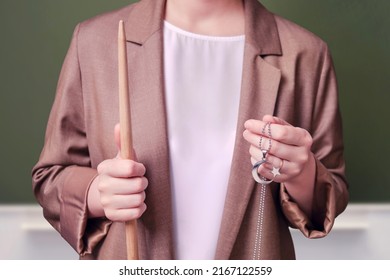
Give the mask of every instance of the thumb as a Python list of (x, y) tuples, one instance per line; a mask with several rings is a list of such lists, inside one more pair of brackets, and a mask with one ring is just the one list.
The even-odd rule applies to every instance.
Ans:
[(286, 121), (280, 118), (273, 116), (269, 115), (265, 115), (263, 118), (263, 122), (269, 122), (269, 123), (282, 125), (293, 126), (290, 124)]

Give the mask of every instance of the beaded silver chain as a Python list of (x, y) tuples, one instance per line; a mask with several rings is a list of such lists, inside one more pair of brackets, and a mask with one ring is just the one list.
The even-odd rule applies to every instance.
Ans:
[[(267, 122), (262, 129), (262, 134), (260, 135), (259, 146), (259, 147), (263, 154), (263, 158), (269, 152), (272, 146), (272, 142), (271, 137), (272, 139), (271, 128), (271, 123)], [(263, 135), (265, 135), (267, 126), (268, 128), (268, 147), (266, 149), (262, 149)]]
[[(259, 204), (257, 220), (255, 241), (253, 255), (253, 260), (258, 260), (261, 258), (262, 250), (262, 243), (264, 218), (265, 202), (266, 193), (267, 187), (263, 183), (260, 188)], [(259, 147), (263, 154), (263, 159), (265, 160), (267, 154), (270, 150), (272, 146), (272, 142), (271, 138), (272, 138), (270, 123), (266, 123), (263, 127), (259, 142)], [(263, 148), (262, 150), (263, 135), (265, 135), (266, 129), (268, 126), (268, 147), (264, 150)]]
[(264, 214), (266, 191), (267, 187), (265, 185), (261, 185), (260, 191), (259, 202), (259, 207), (257, 220), (255, 241), (253, 255), (253, 260), (259, 260), (261, 255), (262, 249), (262, 234), (263, 230)]

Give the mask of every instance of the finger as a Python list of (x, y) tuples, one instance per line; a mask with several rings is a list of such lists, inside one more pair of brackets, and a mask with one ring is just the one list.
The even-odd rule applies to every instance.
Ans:
[(143, 177), (135, 177), (130, 179), (116, 178), (103, 175), (99, 180), (99, 184), (98, 187), (99, 191), (103, 194), (124, 195), (129, 195), (139, 193), (145, 190), (148, 186), (148, 182), (147, 178)]
[(280, 174), (279, 177), (284, 179), (282, 180), (288, 180), (296, 176), (302, 172), (302, 165), (298, 163), (285, 160), (282, 161), (282, 160), (278, 158), (271, 155), (267, 156), (267, 161), (264, 165), (264, 167), (272, 171), (277, 168)]
[[(271, 134), (272, 139), (288, 145), (296, 146), (300, 146), (311, 147), (313, 141), (311, 136), (307, 130), (298, 127), (294, 127), (289, 125), (271, 124), (270, 128)], [(260, 142), (260, 136), (265, 137), (269, 137), (269, 133), (267, 130), (263, 135), (262, 132), (263, 128), (266, 123), (259, 121), (254, 120), (250, 120), (245, 123), (245, 127), (251, 132), (259, 137), (257, 141)]]
[(105, 213), (106, 216), (109, 220), (117, 222), (123, 222), (132, 220), (140, 218), (142, 215), (146, 210), (147, 209), (146, 204), (142, 204), (140, 207), (129, 209), (108, 209)]
[(270, 115), (265, 115), (262, 120), (264, 121), (262, 122), (268, 123), (284, 125), (288, 126), (292, 126), (291, 124), (284, 120), (280, 118)]
[[(305, 148), (294, 146), (289, 145), (273, 140), (271, 142), (271, 147), (267, 154), (272, 154), (278, 157), (289, 161), (293, 161), (297, 157), (304, 153)], [(260, 136), (252, 133), (248, 131), (244, 131), (244, 138), (251, 144), (250, 151), (251, 155), (255, 156), (255, 158), (262, 159), (262, 153), (259, 147), (259, 142)], [(268, 138), (263, 137), (263, 142), (268, 142)]]
[(272, 138), (282, 143), (295, 146), (311, 147), (312, 143), (312, 138), (308, 131), (304, 129), (297, 127), (295, 127), (288, 125), (272, 124), (271, 127)]
[[(287, 160), (274, 156), (270, 154), (266, 154), (266, 161), (263, 165), (264, 165), (266, 169), (272, 170), (274, 168), (272, 167), (283, 169), (286, 174), (288, 174), (288, 170), (289, 168), (293, 163)], [(261, 160), (263, 155), (259, 149), (251, 145), (250, 152), (252, 160), (252, 165), (256, 162)]]
[(140, 207), (144, 202), (145, 198), (145, 192), (140, 192), (140, 193), (129, 195), (117, 195), (109, 197), (109, 199), (104, 199), (106, 198), (102, 197), (101, 202), (104, 208), (121, 209), (128, 209)]
[(283, 167), (283, 170), (287, 170), (289, 165), (290, 165), (290, 162), (286, 160), (284, 160), (275, 156), (268, 154), (266, 158), (266, 160), (265, 167), (272, 170), (274, 168), (272, 167), (279, 168), (280, 171)]
[[(291, 176), (285, 172), (281, 173), (280, 171), (281, 169), (276, 168), (271, 164), (267, 162), (261, 164), (258, 169), (257, 171), (259, 175), (267, 179), (268, 180), (272, 180), (279, 183), (287, 181)], [(252, 165), (254, 165), (257, 161), (253, 158), (251, 158)]]
[(265, 126), (271, 122), (266, 122), (258, 120), (254, 120), (252, 119), (245, 122), (245, 128), (251, 132), (260, 136), (266, 137), (270, 136), (269, 134), (271, 133), (271, 138), (276, 140), (281, 139), (282, 139), (284, 135), (281, 134), (289, 134), (288, 132), (295, 127), (289, 126), (291, 125), (287, 126), (279, 124), (272, 123), (268, 131), (268, 129), (264, 130)]
[[(270, 127), (271, 134), (271, 138), (278, 141), (289, 145), (300, 146), (311, 146), (312, 142), (312, 138), (310, 134), (304, 129), (292, 126), (286, 122), (286, 125), (280, 124), (272, 123)], [(249, 120), (245, 122), (245, 128), (251, 132), (260, 136), (261, 135), (264, 137), (269, 137), (269, 133), (268, 130), (262, 133), (264, 126), (268, 123), (263, 121), (255, 120)], [(285, 122), (280, 119), (276, 118), (281, 122)]]
[(115, 158), (113, 159), (109, 159), (104, 161), (98, 165), (97, 169), (99, 174), (105, 174), (114, 177), (124, 178), (139, 177), (143, 176), (145, 174), (146, 170), (145, 166), (142, 164), (132, 160), (128, 160)]
[[(244, 127), (248, 130), (259, 135), (261, 135), (263, 129), (266, 124), (267, 123), (259, 120), (249, 119), (244, 123)], [(268, 132), (266, 130), (264, 136), (266, 136)]]
[[(293, 160), (291, 160), (284, 158), (283, 159), (270, 153), (266, 154), (266, 162), (260, 166), (271, 171), (275, 168), (280, 168), (279, 172), (285, 175), (284, 180), (290, 179), (300, 174), (302, 171), (309, 157), (303, 151), (292, 157)], [(258, 161), (263, 160), (263, 155), (261, 151), (255, 146), (251, 146), (250, 150), (252, 166)], [(266, 172), (262, 174), (267, 174)]]

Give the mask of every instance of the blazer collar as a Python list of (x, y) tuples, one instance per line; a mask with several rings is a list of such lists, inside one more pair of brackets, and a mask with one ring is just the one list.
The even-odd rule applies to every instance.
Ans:
[(162, 24), (165, 16), (165, 6), (166, 0), (142, 0), (134, 5), (134, 7), (129, 14), (127, 21), (125, 21), (126, 35), (126, 40), (141, 45), (142, 45), (156, 32), (162, 28)]
[[(282, 53), (277, 27), (273, 14), (268, 11), (265, 7), (256, 0), (244, 0), (245, 10), (245, 34), (247, 43), (252, 45), (259, 55), (281, 55)], [(126, 22), (126, 36), (127, 40), (140, 45), (143, 45), (154, 33), (159, 31), (162, 27), (162, 23), (165, 16), (165, 6), (166, 0), (143, 0), (138, 2), (131, 11)]]

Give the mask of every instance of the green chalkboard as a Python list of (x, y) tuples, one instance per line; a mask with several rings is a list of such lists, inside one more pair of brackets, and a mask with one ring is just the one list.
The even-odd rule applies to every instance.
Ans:
[(31, 203), (35, 202), (32, 192), (31, 179), (31, 169), (38, 159), (43, 143), (46, 124), (54, 97), (58, 77), (64, 57), (67, 51), (73, 31), (77, 23), (100, 13), (118, 8), (134, 1), (112, 0), (84, 0), (80, 1), (72, 0), (65, 1), (61, 0), (0, 0), (0, 32), (1, 36), (0, 49), (1, 56), (0, 67), (0, 126), (1, 130), (0, 161), (0, 203)]
[(388, 160), (390, 156), (390, 148), (389, 144), (390, 132), (389, 120), (390, 90), (390, 0), (350, 0), (346, 1), (332, 0), (323, 1), (319, 0), (267, 0), (263, 2), (268, 8), (308, 29), (323, 38), (329, 45), (332, 53), (339, 84), (340, 101), (344, 127), (345, 150), (347, 165), (347, 174), (350, 185), (351, 200), (355, 202), (390, 202), (390, 176)]
[[(355, 202), (390, 202), (390, 173), (388, 169), (390, 129), (388, 124), (390, 97), (390, 18), (387, 13), (390, 9), (390, 0), (350, 0), (346, 1), (332, 0), (325, 1), (315, 0), (265, 0), (261, 2), (274, 12), (291, 20), (317, 34), (328, 43), (332, 52), (339, 82), (341, 108), (344, 124), (347, 167), (347, 174), (350, 184), (351, 200)], [(22, 0), (1, 0), (0, 5), (1, 56), (0, 65), (0, 142), (0, 203), (33, 203), (30, 172), (38, 157), (43, 144), (46, 123), (53, 99), (59, 72), (74, 28), (77, 23), (94, 15), (123, 6), (136, 1), (110, 0), (86, 0), (80, 1), (40, 0), (36, 1)]]

